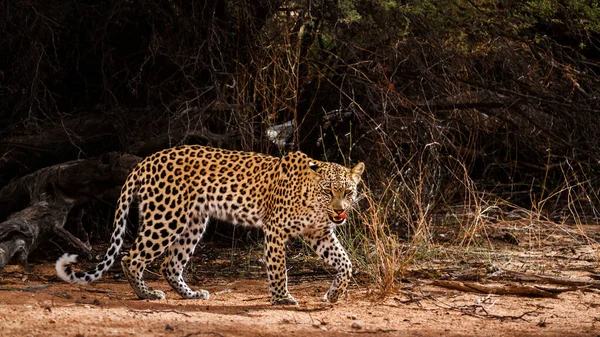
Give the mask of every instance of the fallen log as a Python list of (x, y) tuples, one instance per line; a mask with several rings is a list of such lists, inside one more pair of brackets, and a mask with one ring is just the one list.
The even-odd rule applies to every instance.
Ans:
[(552, 276), (529, 274), (521, 272), (501, 269), (501, 270), (495, 273), (491, 278), (508, 278), (519, 281), (524, 282), (541, 282), (549, 284), (555, 284), (569, 286), (569, 287), (584, 288), (600, 289), (600, 280), (592, 280), (594, 279), (587, 280), (575, 279), (558, 277)]
[(490, 284), (486, 285), (473, 282), (452, 281), (442, 280), (432, 280), (425, 283), (445, 288), (467, 292), (471, 292), (487, 294), (506, 295), (512, 295), (534, 297), (556, 298), (558, 293), (573, 290), (571, 289), (552, 289), (552, 291), (543, 290), (533, 286), (508, 284), (509, 285), (499, 284)]
[[(25, 176), (12, 182), (0, 190), (0, 204), (4, 205), (0, 225), (0, 270), (15, 257), (21, 265), (27, 268), (27, 259), (30, 253), (43, 242), (55, 236), (60, 237), (68, 242), (84, 253), (90, 253), (89, 244), (83, 242), (68, 232), (63, 228), (68, 218), (69, 212), (76, 206), (84, 204), (93, 198), (101, 197), (105, 192), (109, 192), (112, 188), (121, 186), (129, 173), (139, 161), (139, 157), (125, 154), (109, 153), (104, 156), (82, 160), (78, 160), (48, 167)], [(25, 205), (21, 210), (20, 205)]]

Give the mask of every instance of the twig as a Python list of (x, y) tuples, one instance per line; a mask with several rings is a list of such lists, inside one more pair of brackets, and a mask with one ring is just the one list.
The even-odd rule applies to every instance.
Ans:
[(416, 296), (412, 294), (407, 294), (409, 295), (405, 295), (409, 298), (406, 300), (402, 300), (396, 297), (392, 298), (397, 302), (403, 304), (408, 304), (415, 303), (419, 306), (421, 306), (420, 300), (421, 301), (427, 299), (434, 299), (433, 296), (429, 295)]
[(305, 308), (299, 308), (295, 310), (301, 312), (306, 312), (310, 313), (311, 312), (315, 312), (326, 311), (331, 309), (335, 306), (331, 305), (326, 305), (322, 306), (314, 308), (309, 308), (303, 309)]
[(198, 332), (190, 333), (183, 336), (185, 337), (189, 337), (199, 335), (213, 335), (223, 337), (223, 335), (219, 333), (211, 331), (200, 331), (202, 332)]
[(5, 287), (0, 287), (1, 292), (2, 291), (17, 291), (32, 292), (36, 292), (47, 289), (48, 287), (52, 286), (51, 284), (47, 284), (45, 285), (41, 285), (31, 286), (23, 288)]
[(255, 301), (260, 300), (267, 299), (271, 298), (268, 296), (264, 296), (262, 297), (258, 297), (252, 298), (242, 299), (242, 301)]
[(387, 333), (396, 332), (399, 330), (393, 329), (382, 329), (380, 328), (376, 330), (360, 331), (349, 331), (349, 333), (360, 334), (370, 334), (383, 333)]
[(183, 315), (187, 317), (192, 317), (192, 316), (186, 313), (179, 311), (171, 309), (153, 309), (143, 310), (133, 309), (127, 306), (128, 310), (135, 313), (147, 314), (162, 313), (174, 313)]
[(531, 315), (538, 314), (538, 312), (536, 311), (529, 311), (525, 312), (518, 316), (508, 315), (507, 316), (501, 315), (489, 314), (483, 307), (482, 310), (485, 314), (486, 315), (479, 315), (475, 313), (471, 313), (467, 311), (465, 311), (460, 308), (449, 308), (452, 310), (460, 311), (461, 313), (474, 317), (481, 318), (485, 318), (498, 319), (502, 321), (507, 320), (518, 320), (520, 319), (526, 321), (523, 317)]
[[(433, 304), (443, 309), (457, 311), (470, 316), (480, 318), (486, 318), (499, 319), (502, 321), (509, 319), (512, 320), (516, 320), (520, 319), (525, 320), (523, 317), (534, 314), (538, 314), (538, 311), (529, 311), (525, 312), (520, 315), (516, 316), (510, 315), (507, 316), (501, 315), (490, 314), (487, 309), (491, 308), (493, 304), (488, 307), (487, 308), (479, 304), (475, 305), (461, 306), (453, 306), (445, 304), (436, 299)], [(476, 313), (477, 309), (481, 309), (486, 315), (481, 315)], [(441, 305), (435, 302), (443, 303)], [(471, 310), (472, 312), (467, 311), (467, 309)]]

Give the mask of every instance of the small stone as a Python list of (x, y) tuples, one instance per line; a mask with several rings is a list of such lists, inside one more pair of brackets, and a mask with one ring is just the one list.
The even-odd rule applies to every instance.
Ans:
[(358, 318), (356, 314), (349, 314), (348, 313), (347, 318), (354, 320), (358, 320), (356, 319)]
[(50, 318), (49, 323), (55, 324), (56, 322), (56, 320), (52, 319), (51, 320)]
[(362, 329), (363, 325), (364, 324), (360, 321), (356, 321), (352, 323), (351, 327), (354, 329)]
[(322, 332), (323, 331), (327, 331), (328, 329), (325, 327), (321, 327)]
[(175, 330), (173, 326), (171, 324), (167, 323), (165, 327), (165, 330), (168, 331), (173, 331)]
[(315, 322), (311, 325), (315, 328), (319, 328), (320, 327), (320, 323)]

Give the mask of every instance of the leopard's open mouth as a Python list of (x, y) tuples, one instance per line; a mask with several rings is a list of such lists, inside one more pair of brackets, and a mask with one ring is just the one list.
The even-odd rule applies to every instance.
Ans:
[(341, 213), (341, 214), (332, 215), (330, 214), (329, 216), (331, 221), (335, 223), (336, 224), (341, 224), (345, 219), (346, 221), (347, 217), (345, 213)]

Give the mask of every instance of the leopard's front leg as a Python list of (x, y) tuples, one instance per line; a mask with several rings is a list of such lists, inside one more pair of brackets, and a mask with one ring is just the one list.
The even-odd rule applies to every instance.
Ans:
[(317, 254), (328, 264), (334, 267), (338, 271), (327, 293), (323, 296), (322, 300), (334, 303), (339, 299), (339, 296), (345, 292), (350, 281), (352, 270), (352, 265), (350, 259), (338, 240), (333, 230), (330, 228), (322, 233), (315, 233), (305, 236)]
[(271, 303), (274, 305), (298, 305), (297, 301), (292, 297), (288, 290), (287, 283), (286, 254), (285, 249), (285, 245), (287, 238), (281, 230), (275, 227), (267, 226), (265, 230), (265, 252), (267, 268), (267, 272), (271, 297)]

